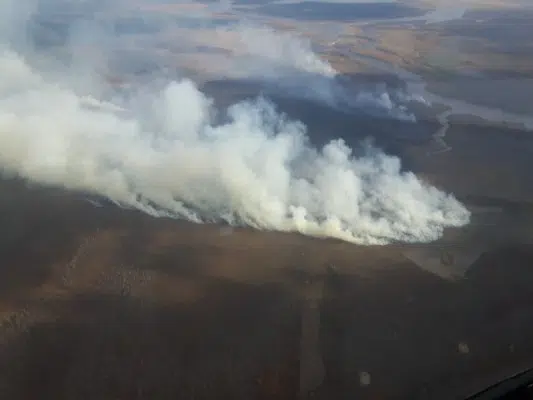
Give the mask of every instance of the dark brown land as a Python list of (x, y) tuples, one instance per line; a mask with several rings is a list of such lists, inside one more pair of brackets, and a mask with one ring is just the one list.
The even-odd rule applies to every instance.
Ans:
[[(152, 218), (112, 206), (94, 207), (79, 196), (52, 189), (31, 188), (18, 181), (1, 181), (2, 200), (0, 270), (0, 396), (9, 399), (292, 399), (301, 396), (327, 399), (458, 398), (533, 363), (533, 246), (497, 235), (500, 226), (473, 225), (464, 231), (448, 232), (442, 242), (426, 246), (363, 247), (329, 240), (317, 240), (296, 235), (254, 231)], [(527, 215), (530, 209), (522, 207), (517, 212)]]

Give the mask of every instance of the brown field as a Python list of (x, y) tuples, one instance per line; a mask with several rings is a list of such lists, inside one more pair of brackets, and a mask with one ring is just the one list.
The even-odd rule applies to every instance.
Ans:
[(523, 365), (533, 354), (533, 323), (531, 283), (533, 248), (525, 243), (503, 243), (489, 247), (477, 236), (458, 233), (461, 244), (451, 235), (440, 244), (429, 246), (362, 247), (340, 242), (307, 238), (298, 235), (262, 232), (152, 218), (112, 206), (94, 207), (77, 195), (70, 195), (59, 190), (30, 188), (15, 180), (1, 183), (3, 210), (0, 286), (0, 393), (8, 399), (172, 399), (176, 398), (291, 399), (312, 394), (317, 398), (424, 398), (446, 398), (451, 393), (464, 393)]

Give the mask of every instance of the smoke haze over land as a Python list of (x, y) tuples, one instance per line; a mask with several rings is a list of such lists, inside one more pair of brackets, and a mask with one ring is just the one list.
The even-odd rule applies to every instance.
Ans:
[[(322, 148), (317, 148), (307, 139), (305, 123), (290, 120), (268, 99), (261, 97), (238, 103), (225, 110), (217, 110), (210, 98), (201, 92), (192, 80), (185, 78), (170, 80), (163, 85), (144, 85), (127, 92), (119, 92), (98, 75), (96, 64), (103, 65), (116, 38), (109, 30), (99, 30), (100, 36), (92, 36), (91, 24), (77, 25), (76, 36), (65, 45), (70, 58), (68, 62), (57, 61), (55, 49), (47, 51), (34, 45), (31, 38), (22, 40), (36, 8), (10, 1), (0, 4), (0, 32), (5, 40), (0, 46), (0, 166), (5, 174), (22, 177), (36, 183), (67, 188), (107, 198), (124, 207), (133, 207), (156, 216), (178, 217), (198, 222), (224, 222), (269, 230), (294, 231), (321, 237), (331, 237), (362, 244), (383, 244), (395, 241), (426, 242), (438, 239), (446, 227), (463, 225), (469, 222), (469, 212), (452, 196), (423, 183), (414, 174), (401, 171), (400, 160), (368, 145), (352, 151), (341, 139), (345, 132), (328, 132), (333, 139)], [(337, 82), (335, 70), (311, 50), (310, 44), (286, 33), (280, 34), (270, 28), (238, 24), (226, 29), (241, 33), (242, 57), (234, 58), (225, 69), (228, 76), (237, 73), (242, 78), (262, 76), (266, 81), (333, 105), (340, 99), (360, 105), (372, 103), (368, 94), (343, 92)], [(94, 37), (102, 44), (97, 61), (77, 48), (82, 43), (94, 44)], [(398, 107), (384, 91), (375, 97), (395, 116)], [(41, 10), (61, 9), (56, 1), (40, 1)], [(107, 92), (105, 99), (97, 96)]]

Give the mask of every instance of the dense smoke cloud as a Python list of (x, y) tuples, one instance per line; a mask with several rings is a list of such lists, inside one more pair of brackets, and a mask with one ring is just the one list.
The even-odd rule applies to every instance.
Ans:
[[(465, 225), (469, 219), (469, 212), (451, 196), (424, 184), (411, 173), (401, 172), (399, 160), (368, 145), (355, 156), (340, 138), (318, 149), (309, 142), (304, 123), (289, 120), (266, 99), (260, 98), (235, 104), (227, 110), (216, 110), (211, 100), (203, 94), (191, 80), (183, 79), (168, 82), (161, 90), (139, 90), (132, 94), (114, 94), (115, 105), (89, 95), (72, 82), (94, 82), (95, 76), (73, 62), (65, 79), (58, 73), (33, 64), (9, 41), (0, 49), (0, 165), (4, 173), (13, 174), (41, 184), (57, 186), (105, 197), (122, 206), (133, 207), (153, 215), (184, 218), (196, 222), (225, 222), (263, 229), (298, 232), (319, 237), (332, 237), (361, 244), (384, 244), (392, 241), (425, 242), (440, 238), (444, 227)], [(299, 48), (296, 39), (288, 38), (302, 56), (316, 66), (312, 72), (330, 80), (335, 71), (304, 45)], [(255, 48), (257, 59), (275, 56), (281, 51), (276, 43), (267, 44), (276, 33), (270, 31), (263, 37), (252, 38), (251, 47), (257, 40), (263, 44)], [(303, 66), (295, 59), (289, 60), (297, 69)], [(343, 132), (331, 132), (333, 137), (342, 137)]]

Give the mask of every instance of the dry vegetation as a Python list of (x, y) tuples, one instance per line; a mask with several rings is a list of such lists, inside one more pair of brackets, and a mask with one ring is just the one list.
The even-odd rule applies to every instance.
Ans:
[[(152, 218), (110, 206), (97, 208), (77, 196), (54, 190), (29, 189), (17, 182), (2, 182), (3, 235), (12, 238), (0, 254), (0, 394), (8, 399), (182, 399), (291, 399), (314, 392), (315, 398), (331, 399), (332, 393), (353, 393), (364, 398), (386, 397), (415, 390), (421, 382), (413, 379), (414, 375), (429, 380), (466, 368), (453, 356), (468, 331), (471, 367), (486, 363), (487, 351), (508, 367), (514, 359), (508, 353), (490, 350), (510, 339), (520, 355), (528, 355), (529, 345), (518, 337), (527, 337), (530, 325), (524, 325), (520, 334), (504, 329), (507, 323), (494, 322), (492, 314), (483, 317), (485, 306), (521, 310), (533, 301), (526, 287), (513, 289), (516, 297), (506, 304), (503, 295), (509, 286), (494, 287), (497, 283), (518, 284), (512, 276), (504, 280), (493, 275), (504, 256), (507, 260), (506, 269), (518, 267), (533, 255), (529, 249), (509, 250), (494, 261), (482, 254), (479, 261), (493, 265), (488, 280), (473, 278), (479, 287), (474, 296), (468, 286), (459, 286), (416, 267), (408, 258), (435, 269), (437, 257), (446, 268), (472, 257), (472, 252), (444, 253), (439, 248), (405, 252), (402, 247), (361, 247), (334, 241), (313, 240), (296, 235), (184, 223)], [(413, 328), (419, 324), (435, 325), (443, 312), (454, 321), (447, 329), (418, 338)], [(427, 362), (397, 351), (414, 346), (440, 360), (432, 372), (425, 367)], [(392, 358), (406, 370), (396, 376), (387, 369)], [(488, 322), (495, 333), (490, 339), (477, 335)], [(470, 303), (465, 314), (481, 316), (475, 321), (453, 311)], [(356, 370), (366, 378), (360, 382), (350, 378)], [(491, 298), (481, 296), (490, 287)], [(383, 379), (391, 384), (373, 385)], [(398, 342), (389, 342), (392, 333)]]

